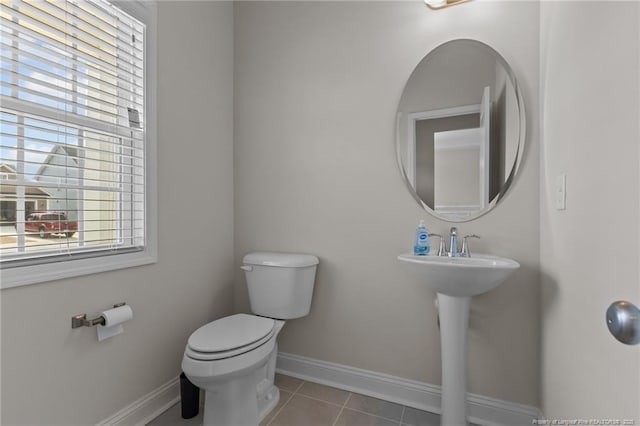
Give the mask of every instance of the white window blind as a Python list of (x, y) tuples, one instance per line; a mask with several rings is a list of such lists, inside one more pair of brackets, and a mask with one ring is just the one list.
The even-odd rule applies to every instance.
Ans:
[(2, 268), (143, 250), (145, 243), (145, 94), (144, 45), (145, 25), (109, 2), (98, 0), (0, 0), (0, 97), (0, 214), (0, 264)]

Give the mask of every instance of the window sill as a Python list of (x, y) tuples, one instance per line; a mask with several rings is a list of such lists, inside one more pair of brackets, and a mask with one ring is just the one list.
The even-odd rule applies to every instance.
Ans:
[(157, 256), (149, 251), (140, 252), (73, 260), (61, 262), (27, 266), (11, 268), (0, 271), (0, 289), (5, 289), (22, 286), (47, 282), (63, 279), (134, 267), (156, 263), (157, 261)]

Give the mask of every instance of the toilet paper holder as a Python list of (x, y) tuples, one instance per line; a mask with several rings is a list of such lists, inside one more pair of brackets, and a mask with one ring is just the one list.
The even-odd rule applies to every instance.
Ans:
[[(86, 314), (80, 314), (78, 315), (72, 316), (71, 321), (71, 328), (73, 329), (78, 328), (83, 326), (90, 327), (101, 325), (105, 326), (105, 318), (101, 316), (93, 319), (88, 320)], [(113, 304), (113, 308), (117, 308), (126, 305), (125, 301), (114, 305)]]

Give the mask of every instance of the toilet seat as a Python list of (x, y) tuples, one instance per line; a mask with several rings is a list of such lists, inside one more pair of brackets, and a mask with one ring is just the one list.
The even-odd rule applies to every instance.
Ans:
[(275, 332), (275, 323), (273, 319), (244, 314), (236, 314), (209, 323), (196, 330), (189, 338), (185, 353), (190, 358), (203, 361), (213, 361), (237, 356), (250, 351), (262, 345), (271, 339)]

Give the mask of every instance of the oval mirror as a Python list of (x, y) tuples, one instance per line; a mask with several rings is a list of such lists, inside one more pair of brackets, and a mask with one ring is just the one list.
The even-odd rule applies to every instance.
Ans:
[(408, 188), (417, 201), (430, 213), (443, 220), (454, 222), (465, 222), (486, 214), (504, 197), (518, 170), (523, 150), (525, 135), (525, 118), (523, 101), (513, 72), (505, 60), (491, 47), (475, 40), (459, 39), (442, 44), (429, 53), (416, 67), (405, 86), (399, 105), (397, 115), (396, 146), (399, 165)]

